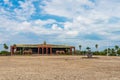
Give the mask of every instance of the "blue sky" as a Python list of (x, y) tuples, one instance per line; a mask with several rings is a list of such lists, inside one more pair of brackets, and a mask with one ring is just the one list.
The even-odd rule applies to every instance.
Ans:
[(48, 43), (55, 44), (63, 44), (76, 46), (77, 49), (79, 44), (83, 46), (83, 49), (88, 46), (93, 47), (91, 48), (95, 49), (94, 46), (95, 44), (99, 44), (99, 48), (102, 49), (108, 46), (120, 45), (120, 13), (120, 9), (119, 4), (120, 6), (120, 0), (0, 0), (0, 44), (6, 43), (9, 45), (16, 44), (33, 43), (31, 44), (43, 43), (44, 40)]

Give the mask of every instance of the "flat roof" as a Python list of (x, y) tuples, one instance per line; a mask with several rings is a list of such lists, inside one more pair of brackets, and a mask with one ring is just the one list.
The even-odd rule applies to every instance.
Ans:
[(48, 44), (15, 44), (17, 48), (18, 47), (28, 47), (33, 48), (42, 47), (46, 47), (59, 48), (68, 48), (73, 47), (75, 46), (64, 45), (60, 45)]

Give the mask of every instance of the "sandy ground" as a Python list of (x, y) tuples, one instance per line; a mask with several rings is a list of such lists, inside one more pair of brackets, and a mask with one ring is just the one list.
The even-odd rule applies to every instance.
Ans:
[(0, 80), (120, 80), (120, 57), (100, 56), (95, 57), (91, 59), (84, 58), (83, 56), (0, 56)]

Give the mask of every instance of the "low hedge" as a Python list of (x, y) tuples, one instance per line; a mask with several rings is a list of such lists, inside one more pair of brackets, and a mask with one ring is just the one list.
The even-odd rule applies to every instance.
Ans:
[(6, 51), (1, 51), (0, 54), (1, 56), (5, 56), (10, 55), (10, 52)]

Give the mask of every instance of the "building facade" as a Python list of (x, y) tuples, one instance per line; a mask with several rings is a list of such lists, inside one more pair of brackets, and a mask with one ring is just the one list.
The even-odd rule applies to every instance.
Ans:
[(45, 41), (43, 44), (18, 44), (12, 45), (10, 49), (11, 53), (11, 55), (18, 53), (24, 54), (28, 53), (33, 54), (64, 54), (68, 53), (71, 54), (75, 54), (75, 47), (74, 46), (62, 45), (47, 44), (46, 43)]

